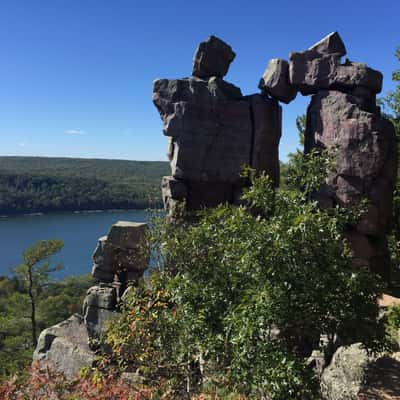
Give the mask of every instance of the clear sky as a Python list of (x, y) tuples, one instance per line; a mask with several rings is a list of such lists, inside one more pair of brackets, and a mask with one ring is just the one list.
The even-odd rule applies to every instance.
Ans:
[[(240, 87), (245, 95), (257, 92), (258, 82), (270, 57), (287, 58), (290, 51), (302, 51), (331, 31), (338, 30), (345, 43), (350, 60), (364, 62), (384, 73), (384, 93), (393, 87), (391, 72), (399, 66), (393, 54), (400, 41), (400, 0), (271, 1), (213, 0), (192, 1), (188, 0), (141, 1), (131, 0), (0, 0), (0, 155), (27, 155), (114, 158), (137, 160), (166, 160), (166, 139), (162, 134), (160, 118), (151, 101), (152, 80), (156, 78), (178, 78), (190, 75), (194, 50), (199, 43), (212, 33), (228, 42), (237, 54), (226, 79)], [(304, 113), (309, 99), (299, 95), (293, 103), (284, 106), (283, 137), (281, 143), (281, 159), (297, 146), (297, 136), (294, 122), (296, 115)]]

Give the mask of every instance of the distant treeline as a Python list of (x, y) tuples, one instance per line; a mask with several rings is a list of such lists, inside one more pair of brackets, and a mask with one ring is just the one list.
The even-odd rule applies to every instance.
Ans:
[(0, 157), (0, 215), (27, 213), (82, 210), (144, 208), (161, 206), (162, 202), (160, 188), (161, 177), (169, 173), (168, 162), (111, 160), (66, 158), (27, 157)]

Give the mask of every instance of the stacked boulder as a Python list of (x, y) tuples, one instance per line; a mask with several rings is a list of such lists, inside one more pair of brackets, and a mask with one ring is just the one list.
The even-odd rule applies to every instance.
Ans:
[(330, 174), (327, 184), (315, 195), (322, 206), (329, 207), (339, 205), (348, 207), (357, 206), (365, 198), (368, 202), (368, 209), (358, 225), (348, 227), (347, 238), (354, 254), (354, 264), (368, 267), (388, 280), (389, 261), (386, 238), (391, 222), (393, 193), (396, 177), (396, 144), (394, 128), (390, 122), (382, 116), (376, 104), (376, 96), (382, 89), (382, 74), (366, 65), (347, 60), (341, 64), (341, 59), (347, 52), (338, 32), (333, 32), (303, 52), (294, 52), (289, 55), (289, 61), (272, 59), (260, 83), (261, 90), (287, 103), (295, 98), (297, 90), (304, 95), (313, 95), (308, 108), (305, 137), (305, 152), (307, 153), (316, 148), (329, 150), (336, 162), (335, 171)]
[(189, 211), (224, 203), (237, 203), (245, 181), (239, 176), (245, 164), (259, 171), (265, 171), (277, 185), (279, 181), (279, 160), (278, 149), (281, 133), (281, 108), (277, 100), (261, 94), (243, 96), (240, 89), (223, 79), (235, 55), (230, 46), (214, 36), (210, 36), (205, 42), (200, 43), (194, 55), (192, 77), (180, 79), (160, 79), (153, 82), (153, 101), (161, 116), (164, 134), (169, 138), (168, 152), (171, 168), (171, 176), (164, 177), (162, 183), (163, 199), (168, 216), (172, 219), (183, 209)]
[(94, 264), (92, 270), (92, 274), (95, 279), (106, 284), (112, 284), (118, 287), (119, 296), (120, 298), (128, 282), (136, 282), (143, 274), (148, 265), (149, 254), (149, 250), (145, 244), (145, 239), (147, 224), (124, 221), (119, 221), (112, 226), (108, 235), (100, 237), (96, 248), (93, 255)]
[(98, 341), (104, 333), (106, 322), (118, 316), (118, 304), (123, 294), (130, 285), (135, 285), (142, 276), (149, 263), (149, 250), (145, 242), (147, 225), (143, 223), (120, 221), (111, 227), (109, 234), (100, 238), (93, 255), (94, 263), (92, 273), (98, 284), (89, 289), (83, 305), (83, 316), (75, 314), (65, 321), (41, 332), (33, 357), (34, 360), (38, 360), (69, 378), (74, 378), (81, 368), (85, 366), (91, 366), (95, 360), (95, 353)]

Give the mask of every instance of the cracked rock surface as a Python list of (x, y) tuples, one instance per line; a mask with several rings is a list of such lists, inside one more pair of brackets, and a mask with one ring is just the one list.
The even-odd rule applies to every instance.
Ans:
[[(164, 135), (170, 138), (168, 146), (168, 156), (171, 167), (171, 177), (164, 177), (162, 184), (163, 199), (168, 216), (173, 219), (179, 204), (184, 204), (187, 211), (196, 210), (202, 207), (212, 207), (224, 202), (233, 203), (237, 202), (244, 184), (240, 174), (245, 165), (250, 166), (258, 171), (265, 171), (277, 185), (279, 181), (279, 163), (278, 150), (281, 133), (281, 108), (276, 100), (265, 94), (243, 96), (240, 89), (222, 79), (233, 59), (230, 47), (214, 37), (213, 41), (219, 46), (200, 44), (193, 59), (207, 60), (207, 73), (200, 74), (194, 70), (192, 77), (179, 79), (160, 79), (153, 82), (153, 101), (161, 116)], [(220, 65), (224, 65), (224, 73), (220, 72)]]

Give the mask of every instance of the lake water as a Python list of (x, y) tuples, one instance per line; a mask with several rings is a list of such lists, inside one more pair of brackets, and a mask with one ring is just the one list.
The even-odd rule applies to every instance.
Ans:
[(85, 274), (91, 271), (92, 263), (91, 256), (96, 246), (99, 237), (107, 234), (112, 224), (120, 220), (143, 222), (149, 217), (145, 210), (130, 210), (128, 211), (86, 212), (78, 213), (67, 213), (38, 215), (16, 216), (0, 218), (0, 276), (9, 274), (10, 268), (23, 262), (21, 256), (24, 250), (39, 240), (43, 240), (56, 238), (64, 240), (64, 248), (53, 259), (58, 262), (62, 262), (65, 268), (54, 276), (59, 278), (67, 276)]

